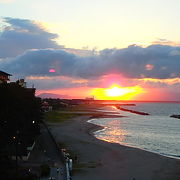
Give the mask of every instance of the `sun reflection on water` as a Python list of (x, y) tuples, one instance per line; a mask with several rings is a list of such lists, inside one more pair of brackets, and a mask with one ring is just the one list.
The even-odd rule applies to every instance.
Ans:
[(128, 132), (121, 128), (121, 125), (119, 121), (117, 120), (112, 120), (114, 121), (110, 121), (106, 124), (106, 128), (102, 130), (96, 132), (95, 135), (97, 138), (108, 142), (115, 143), (125, 144), (126, 137), (128, 134)]

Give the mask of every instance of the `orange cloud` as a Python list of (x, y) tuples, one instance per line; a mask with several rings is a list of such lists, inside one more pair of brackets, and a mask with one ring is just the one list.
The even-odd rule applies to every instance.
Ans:
[(165, 79), (158, 79), (148, 78), (145, 78), (141, 79), (135, 79), (138, 80), (140, 82), (152, 82), (159, 83), (157, 82), (168, 84), (166, 85), (171, 85), (175, 84), (180, 83), (180, 78)]
[(176, 46), (180, 46), (180, 42), (178, 41), (173, 41), (166, 39), (162, 39), (161, 38), (157, 39), (157, 40), (152, 42), (152, 44), (158, 44), (163, 45)]

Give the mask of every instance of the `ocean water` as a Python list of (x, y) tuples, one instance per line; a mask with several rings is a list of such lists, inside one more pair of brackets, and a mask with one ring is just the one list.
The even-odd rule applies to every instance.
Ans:
[(94, 132), (94, 135), (98, 138), (109, 142), (113, 142), (128, 146), (140, 148), (149, 151), (154, 152), (159, 154), (176, 158), (180, 159), (180, 119), (170, 118), (170, 115), (175, 114), (180, 114), (180, 103), (139, 103), (135, 102), (136, 106), (125, 106), (124, 108), (132, 109), (138, 111), (146, 112), (150, 114), (149, 116), (145, 116), (122, 111), (114, 107), (108, 107), (99, 111), (103, 111), (110, 112), (115, 112), (120, 115), (126, 116), (121, 118), (105, 118), (93, 119), (89, 122), (105, 127), (103, 128), (105, 129)]

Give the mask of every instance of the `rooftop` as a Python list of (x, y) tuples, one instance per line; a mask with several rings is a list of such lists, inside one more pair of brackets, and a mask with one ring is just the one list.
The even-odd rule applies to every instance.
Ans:
[(12, 75), (2, 71), (0, 71), (0, 75), (12, 76)]

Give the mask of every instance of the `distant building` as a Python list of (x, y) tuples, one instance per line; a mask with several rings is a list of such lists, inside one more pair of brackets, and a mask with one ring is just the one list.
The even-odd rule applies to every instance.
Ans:
[(43, 111), (43, 112), (47, 112), (52, 111), (52, 106), (50, 106), (48, 102), (44, 101), (43, 103), (42, 101), (42, 106), (41, 107)]
[(86, 97), (85, 100), (94, 100), (94, 96), (92, 97)]
[(21, 80), (17, 80), (16, 83), (20, 85), (22, 87), (26, 88), (26, 83), (24, 79), (19, 79)]
[(82, 99), (72, 99), (71, 101), (71, 105), (74, 105), (85, 104), (84, 101), (86, 100)]
[(7, 83), (7, 81), (10, 81), (10, 76), (12, 76), (12, 75), (2, 71), (0, 71), (0, 83)]
[(15, 85), (16, 84), (22, 87), (23, 88), (25, 88), (28, 93), (34, 95), (35, 96), (36, 87), (35, 89), (34, 86), (32, 88), (28, 88), (26, 84), (27, 84), (24, 79), (20, 79), (15, 82), (10, 82), (11, 85)]
[(70, 103), (71, 105), (75, 105), (86, 104), (94, 104), (95, 102), (94, 98), (92, 96), (92, 98), (78, 99), (72, 99)]

